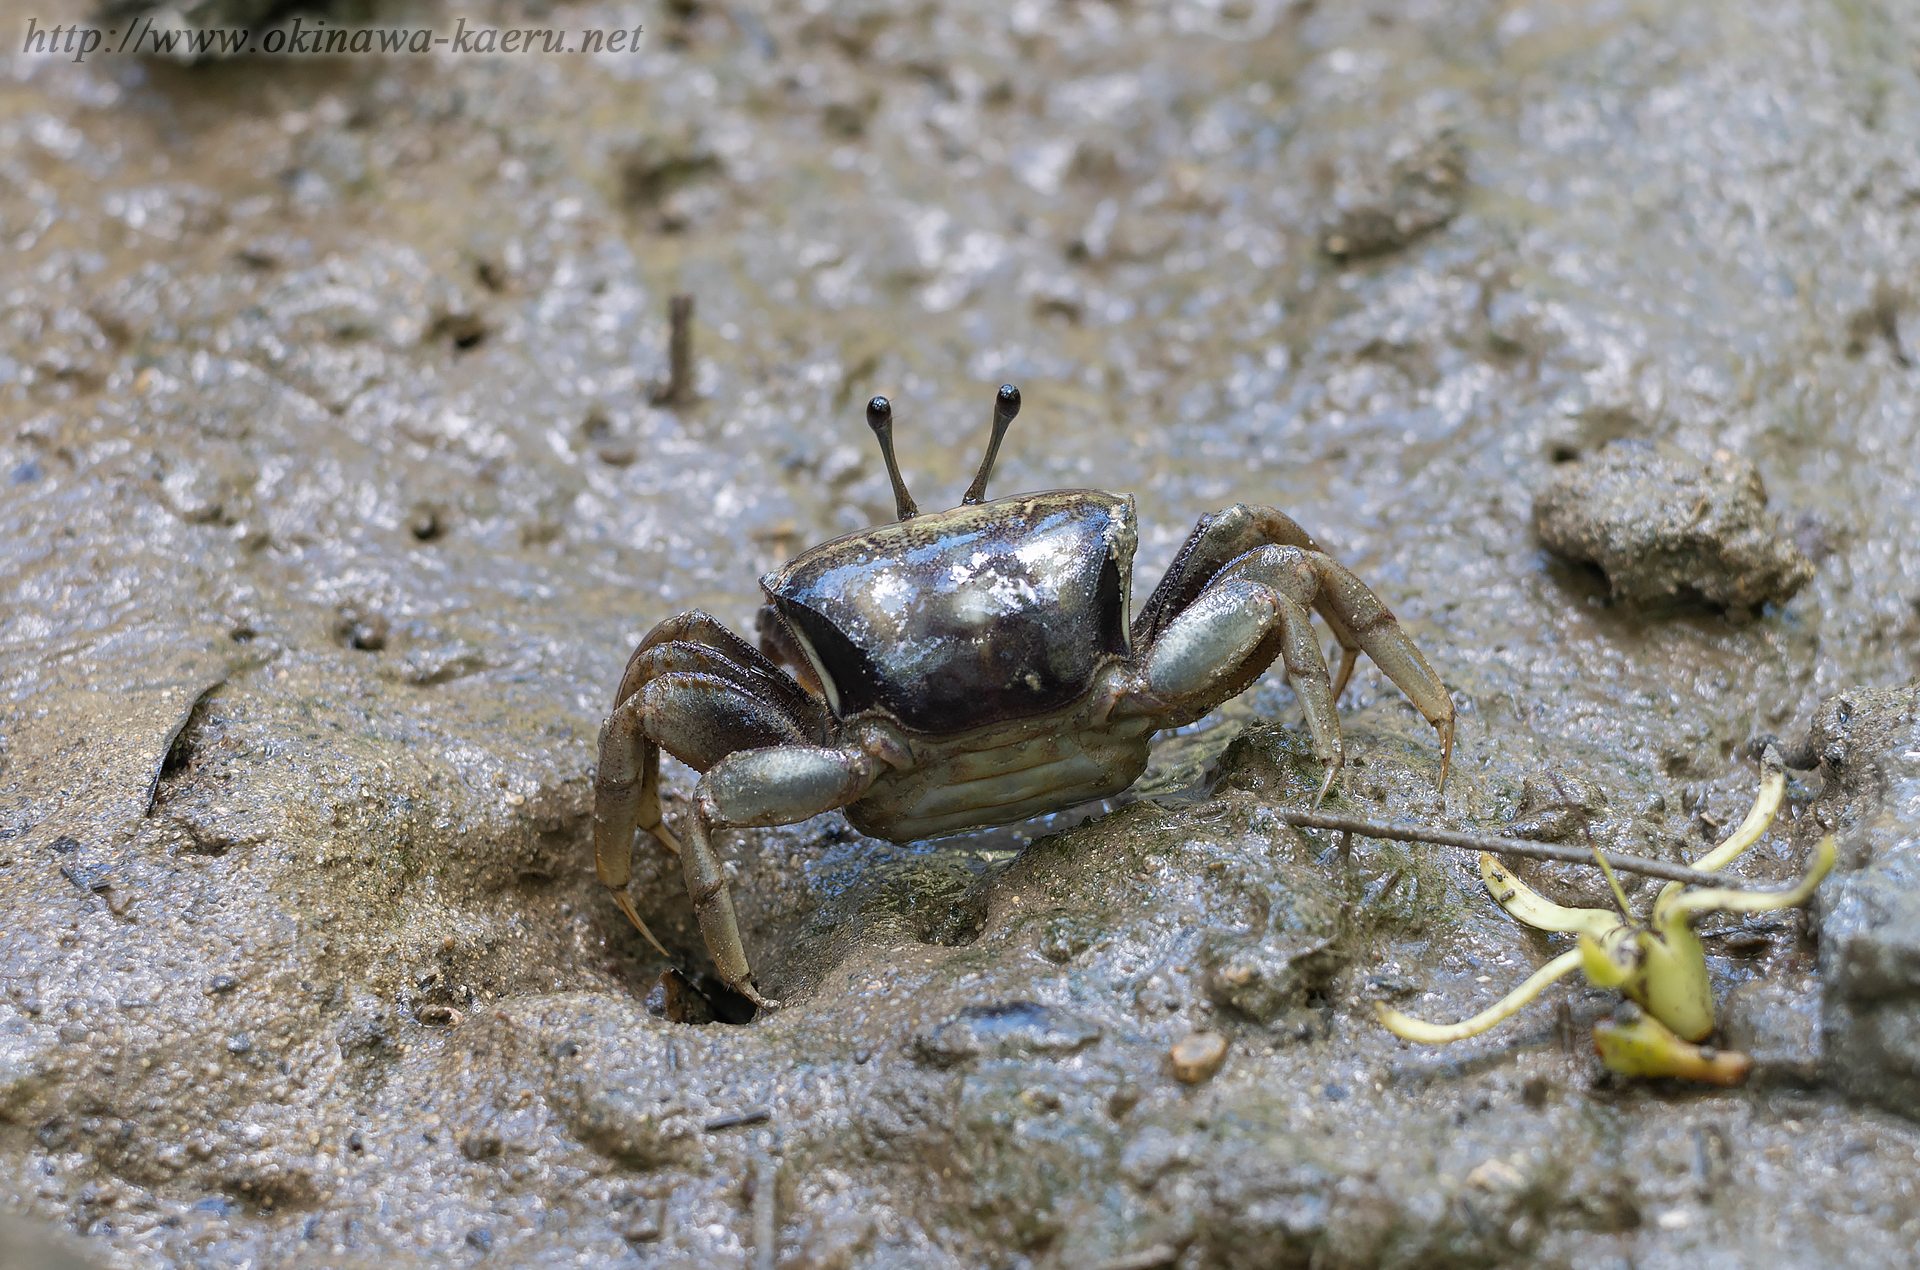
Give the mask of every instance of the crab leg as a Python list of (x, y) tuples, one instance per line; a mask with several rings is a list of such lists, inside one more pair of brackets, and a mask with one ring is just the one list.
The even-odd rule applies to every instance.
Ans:
[(597, 875), (622, 911), (655, 949), (670, 959), (667, 952), (635, 910), (626, 890), (631, 876), (632, 841), (635, 827), (645, 828), (677, 855), (682, 850), (662, 821), (658, 795), (659, 747), (644, 736), (638, 710), (623, 705), (604, 722), (600, 736), (600, 757), (595, 781), (594, 838)]
[[(1267, 506), (1241, 504), (1202, 516), (1133, 624), (1132, 638), (1136, 647), (1145, 647), (1231, 562), (1264, 545), (1290, 546), (1323, 554), (1324, 550), (1303, 527), (1282, 512)], [(1341, 662), (1333, 677), (1331, 695), (1337, 703), (1350, 679), (1363, 648), (1331, 604), (1323, 599), (1311, 605), (1332, 632), (1342, 651)]]
[(1444, 791), (1451, 756), (1455, 714), (1449, 693), (1411, 639), (1402, 631), (1392, 613), (1367, 586), (1343, 566), (1320, 552), (1287, 546), (1270, 546), (1248, 553), (1221, 572), (1221, 581), (1240, 576), (1260, 580), (1286, 593), (1303, 605), (1323, 603), (1357, 639), (1360, 646), (1442, 736), (1443, 754), (1438, 789)]
[(865, 751), (786, 745), (728, 754), (702, 777), (695, 798), (696, 813), (681, 857), (686, 883), (704, 939), (723, 981), (762, 1008), (773, 1009), (779, 1004), (763, 996), (754, 984), (723, 865), (712, 844), (716, 829), (794, 823), (854, 801), (872, 784), (878, 765)]
[(640, 642), (633, 651), (612, 704), (619, 706), (660, 670), (649, 662), (649, 654), (666, 645), (679, 645), (683, 654), (702, 652), (708, 654), (699, 669), (730, 676), (752, 695), (772, 698), (782, 704), (796, 719), (810, 724), (816, 722), (818, 704), (781, 667), (709, 614), (694, 609), (660, 621)]
[(1379, 666), (1444, 738), (1439, 788), (1444, 789), (1453, 740), (1454, 708), (1446, 689), (1386, 607), (1349, 571), (1319, 552), (1288, 546), (1265, 546), (1244, 555), (1222, 570), (1191, 604), (1166, 624), (1146, 655), (1146, 687), (1179, 717), (1196, 717), (1257, 679), (1278, 651), (1285, 656), (1288, 675), (1303, 706), (1318, 757), (1330, 765), (1320, 793), (1323, 798), (1342, 764), (1339, 732), (1323, 658), (1304, 621), (1306, 607), (1325, 601)]
[(630, 660), (617, 704), (602, 726), (595, 783), (594, 840), (597, 873), (629, 920), (663, 956), (669, 955), (634, 908), (625, 891), (630, 880), (634, 829), (644, 829), (676, 855), (683, 849), (662, 819), (659, 796), (659, 748), (703, 769), (731, 750), (807, 739), (800, 725), (779, 700), (756, 694), (756, 667), (731, 662), (714, 644), (653, 638), (678, 633), (711, 619), (694, 612), (661, 624)]
[(1214, 584), (1169, 624), (1147, 654), (1144, 672), (1146, 694), (1179, 715), (1200, 715), (1262, 673), (1278, 651), (1304, 710), (1316, 757), (1327, 767), (1319, 796), (1323, 797), (1343, 763), (1343, 748), (1325, 664), (1304, 606), (1286, 592), (1252, 579), (1229, 579)]

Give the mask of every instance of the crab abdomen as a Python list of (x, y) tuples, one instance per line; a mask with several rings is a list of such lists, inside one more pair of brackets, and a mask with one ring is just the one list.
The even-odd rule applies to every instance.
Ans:
[(909, 772), (884, 774), (859, 801), (845, 809), (850, 822), (863, 833), (899, 843), (935, 837), (981, 827), (1006, 824), (1066, 809), (1117, 794), (1135, 783), (1148, 764), (1150, 732), (1063, 731), (1012, 741), (986, 749), (963, 750), (926, 759)]

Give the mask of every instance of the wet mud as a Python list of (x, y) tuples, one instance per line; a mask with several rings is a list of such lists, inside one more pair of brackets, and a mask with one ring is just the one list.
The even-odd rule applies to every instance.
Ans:
[[(1920, 381), (1910, 296), (1920, 289), (1920, 97), (1912, 16), (1866, 7), (1253, 4), (543, 8), (553, 26), (647, 25), (638, 56), (158, 62), (7, 57), (0, 80), (0, 1123), (0, 1239), (33, 1228), (97, 1265), (661, 1265), (831, 1267), (1911, 1266), (1919, 1234), (1911, 695), (1920, 664)], [(1308, 802), (1321, 781), (1290, 690), (1273, 675), (1211, 719), (1163, 738), (1131, 801), (935, 843), (880, 844), (835, 816), (725, 838), (750, 957), (781, 1012), (751, 1021), (716, 993), (675, 861), (639, 851), (632, 898), (691, 978), (675, 982), (593, 878), (589, 820), (597, 728), (632, 643), (660, 618), (697, 606), (750, 633), (761, 575), (812, 542), (893, 517), (894, 498), (859, 405), (889, 395), (905, 477), (923, 508), (959, 500), (1003, 380), (1024, 392), (993, 489), (1102, 488), (1138, 496), (1142, 597), (1199, 515), (1244, 500), (1285, 509), (1387, 600), (1454, 694), (1460, 732), (1444, 797), (1432, 730), (1369, 664), (1341, 702), (1349, 760), (1329, 809), (1692, 860), (1740, 820), (1757, 782), (1748, 740), (1771, 732), (1800, 760), (1780, 826), (1738, 866), (1756, 882), (1795, 878), (1817, 828), (1841, 836), (1843, 864), (1811, 910), (1703, 922), (1724, 1034), (1756, 1060), (1744, 1090), (1614, 1082), (1590, 1049), (1611, 998), (1570, 981), (1496, 1031), (1437, 1051), (1395, 1040), (1370, 1005), (1463, 1018), (1563, 948), (1498, 913), (1460, 852), (1289, 829), (1273, 809)], [(1770, 544), (1805, 561), (1804, 581), (1676, 607), (1636, 605), (1540, 539), (1535, 499), (1622, 440), (1752, 465)], [(1543, 864), (1519, 872), (1558, 903), (1607, 905), (1591, 870)], [(675, 386), (668, 305), (695, 296), (691, 373)], [(433, 20), (519, 21), (519, 11), (446, 3)], [(668, 819), (682, 815), (693, 773), (667, 765)]]

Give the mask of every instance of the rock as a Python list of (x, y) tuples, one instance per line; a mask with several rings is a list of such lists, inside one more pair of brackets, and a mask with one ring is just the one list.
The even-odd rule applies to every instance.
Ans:
[(1586, 828), (1591, 819), (1606, 806), (1606, 793), (1590, 782), (1556, 771), (1528, 772), (1523, 784), (1522, 800), (1505, 832), (1509, 836), (1545, 842), (1560, 842)]
[(1756, 1084), (1814, 1085), (1820, 1080), (1823, 1056), (1820, 985), (1808, 974), (1781, 980), (1756, 979), (1741, 985), (1726, 997), (1719, 1010), (1719, 1027), (1729, 1049), (1745, 1053), (1751, 1061), (1748, 1079)]
[(1220, 937), (1209, 941), (1203, 959), (1207, 966), (1206, 985), (1210, 999), (1260, 1023), (1271, 1023), (1304, 1004), (1309, 994), (1328, 985), (1345, 962), (1331, 933), (1319, 936)]
[(1828, 1078), (1851, 1095), (1920, 1119), (1920, 684), (1891, 689), (1849, 691), (1827, 701), (1817, 715), (1807, 748), (1820, 757), (1827, 782), (1803, 837), (1832, 828), (1841, 834), (1841, 873), (1828, 880), (1816, 895), (1823, 985), (1822, 1028)]
[(1855, 688), (1833, 695), (1819, 705), (1805, 741), (1785, 756), (1790, 767), (1819, 770), (1825, 782), (1815, 808), (1816, 822), (1827, 827), (1855, 829), (1841, 843), (1840, 862), (1844, 870), (1863, 868), (1887, 856), (1906, 836), (1899, 810), (1911, 796), (1910, 786), (1920, 775), (1913, 742), (1920, 720), (1920, 682), (1889, 688)]
[(1785, 604), (1813, 575), (1811, 563), (1767, 511), (1767, 494), (1753, 464), (1722, 449), (1705, 463), (1672, 446), (1634, 438), (1611, 441), (1596, 454), (1561, 466), (1535, 498), (1533, 516), (1543, 546), (1571, 560), (1595, 564), (1606, 575), (1616, 600), (1651, 609), (1697, 599), (1722, 608), (1741, 620), (1766, 603)]
[(711, 1006), (690, 981), (677, 969), (669, 969), (660, 975), (647, 995), (646, 1006), (651, 1015), (675, 1023), (700, 1025), (712, 1022), (714, 1017)]
[(1856, 1096), (1913, 1117), (1920, 1111), (1920, 822), (1914, 822), (1916, 831), (1903, 851), (1871, 869), (1829, 883), (1823, 898), (1821, 970), (1826, 981), (1823, 1025), (1834, 1083)]
[(1224, 1061), (1228, 1046), (1227, 1038), (1216, 1032), (1198, 1032), (1187, 1035), (1175, 1043), (1168, 1056), (1176, 1079), (1188, 1084), (1200, 1084), (1215, 1075)]
[(1419, 145), (1393, 162), (1384, 173), (1361, 178), (1361, 190), (1354, 199), (1331, 216), (1320, 233), (1321, 250), (1340, 261), (1356, 260), (1390, 253), (1447, 224), (1458, 213), (1467, 188), (1465, 148), (1455, 136), (1444, 135)]
[(1466, 1176), (1465, 1181), (1469, 1186), (1489, 1192), (1517, 1192), (1525, 1189), (1526, 1181), (1525, 1176), (1511, 1164), (1497, 1157), (1490, 1157), (1474, 1167)]

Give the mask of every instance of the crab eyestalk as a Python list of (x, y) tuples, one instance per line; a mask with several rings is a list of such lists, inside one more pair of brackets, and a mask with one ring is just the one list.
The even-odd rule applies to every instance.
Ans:
[(892, 437), (893, 420), (891, 403), (885, 396), (874, 396), (866, 406), (866, 419), (877, 438), (894, 492), (897, 519), (903, 522), (918, 515), (917, 507), (906, 486), (897, 463)]
[(962, 499), (964, 505), (978, 504), (983, 501), (987, 484), (1008, 426), (1020, 410), (1021, 396), (1018, 388), (1010, 384), (1003, 384), (996, 395), (990, 441), (978, 472)]

